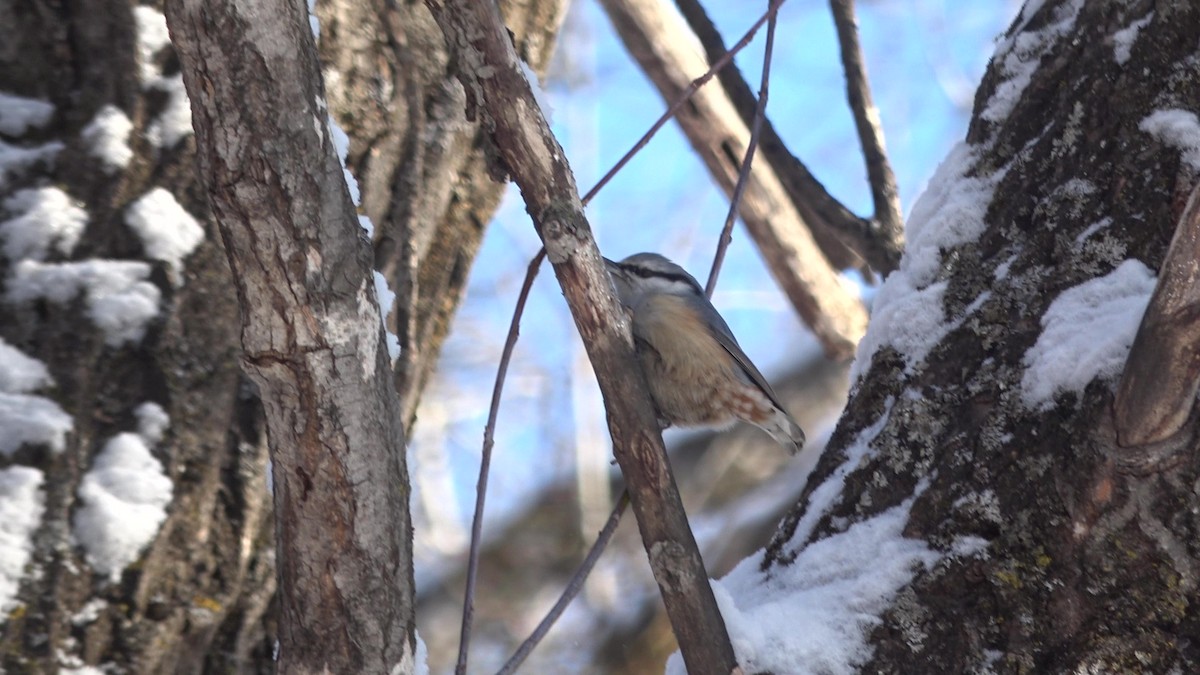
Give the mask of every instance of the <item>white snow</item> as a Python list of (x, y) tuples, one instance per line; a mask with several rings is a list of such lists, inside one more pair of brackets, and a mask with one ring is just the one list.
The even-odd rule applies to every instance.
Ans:
[(1139, 124), (1139, 129), (1151, 134), (1159, 140), (1180, 150), (1182, 154), (1182, 160), (1188, 163), (1196, 171), (1200, 171), (1200, 121), (1195, 113), (1180, 109), (1156, 110)]
[(22, 579), (33, 550), (31, 538), (41, 519), (44, 509), (44, 495), (40, 489), (44, 480), (42, 472), (34, 468), (23, 466), (14, 466), (0, 470), (0, 618), (19, 604), (15, 600)]
[(318, 17), (315, 14), (315, 8), (316, 0), (307, 0), (307, 7), (309, 18), (310, 28), (315, 41), (320, 39), (320, 25)]
[(1120, 65), (1124, 65), (1131, 56), (1131, 51), (1141, 29), (1148, 25), (1153, 18), (1155, 13), (1151, 11), (1143, 18), (1132, 23), (1127, 27), (1116, 32), (1113, 36), (1115, 61)]
[(77, 626), (83, 626), (91, 623), (97, 619), (102, 611), (109, 605), (104, 598), (93, 598), (80, 609), (77, 613), (72, 616), (71, 621), (72, 625)]
[[(859, 672), (858, 667), (873, 653), (866, 639), (897, 592), (919, 572), (933, 566), (943, 555), (927, 547), (924, 541), (904, 538), (902, 534), (913, 499), (867, 520), (853, 524), (848, 529), (807, 545), (790, 565), (774, 567), (767, 573), (760, 572), (757, 554), (743, 561), (723, 579), (712, 584), (739, 662), (745, 672), (849, 674)], [(668, 664), (667, 673), (685, 675), (681, 655), (674, 654)]]
[(6, 93), (0, 91), (0, 133), (13, 137), (21, 136), (31, 128), (38, 128), (46, 125), (53, 115), (55, 109), (53, 105), (47, 102)]
[(83, 129), (81, 136), (87, 142), (89, 154), (100, 160), (103, 170), (107, 173), (112, 173), (127, 166), (133, 157), (133, 152), (127, 143), (134, 124), (125, 113), (114, 105), (108, 104), (99, 110), (91, 122)]
[(942, 299), (947, 284), (935, 281), (941, 266), (942, 251), (977, 239), (987, 226), (984, 219), (996, 187), (1005, 174), (1003, 169), (986, 176), (971, 176), (977, 161), (977, 150), (965, 143), (959, 143), (941, 164), (926, 189), (915, 203), (906, 228), (906, 250), (898, 270), (889, 275), (874, 299), (867, 333), (860, 342), (851, 373), (851, 382), (865, 374), (873, 354), (887, 344), (903, 354), (910, 370), (924, 360), (930, 350), (960, 321), (962, 317), (945, 318)]
[(1017, 104), (1044, 56), (1049, 53), (1061, 37), (1071, 30), (1083, 5), (1083, 0), (1072, 0), (1057, 9), (1055, 15), (1047, 25), (1039, 31), (1027, 32), (1023, 28), (1041, 6), (1042, 2), (1028, 3), (1022, 13), (1022, 25), (1013, 36), (1000, 40), (993, 58), (1000, 75), (1005, 78), (996, 88), (981, 114), (983, 119), (993, 122), (999, 122), (1007, 118)]
[(150, 274), (150, 265), (144, 262), (92, 259), (78, 262), (48, 264), (27, 260), (17, 263), (9, 280), (7, 298), (10, 302), (21, 303), (42, 299), (57, 303), (65, 303), (86, 290), (88, 318), (104, 332), (107, 345), (116, 347), (126, 342), (137, 342), (143, 337), (146, 325), (158, 312), (161, 293), (157, 287), (145, 280)]
[(10, 181), (18, 177), (30, 167), (39, 163), (52, 164), (64, 146), (61, 142), (54, 141), (27, 147), (11, 145), (0, 139), (0, 189), (5, 188)]
[(204, 230), (197, 220), (182, 207), (170, 192), (160, 187), (155, 187), (128, 207), (125, 218), (126, 222), (140, 237), (148, 257), (165, 262), (169, 265), (176, 286), (182, 285), (183, 259), (194, 251), (204, 239)]
[(152, 145), (164, 149), (170, 149), (192, 132), (190, 105), (181, 74), (166, 76), (155, 61), (159, 51), (169, 45), (169, 34), (164, 15), (151, 7), (140, 5), (135, 8), (135, 17), (138, 29), (140, 72), (143, 88), (147, 90), (157, 89), (167, 94), (167, 101), (161, 113), (146, 126), (145, 135)]
[(25, 259), (44, 260), (52, 244), (63, 256), (72, 253), (88, 221), (88, 213), (75, 204), (66, 193), (55, 186), (19, 190), (3, 201), (3, 207), (12, 217), (0, 223), (0, 235), (4, 240), (4, 253), (10, 261)]
[(153, 540), (166, 516), (166, 508), (172, 497), (172, 483), (142, 437), (132, 433), (121, 433), (108, 441), (81, 482), (78, 493), (81, 504), (73, 519), (73, 537), (84, 549), (86, 559), (97, 573), (114, 581), (119, 580), (121, 572), (141, 555), (142, 550)]
[[(358, 182), (346, 165), (346, 161), (350, 148), (350, 140), (348, 136), (328, 111), (326, 102), (319, 99), (314, 102), (318, 112), (325, 114), (334, 148), (343, 172), (351, 198), (356, 207), (361, 206), (361, 196)], [(386, 279), (380, 272), (374, 271), (373, 278), (379, 310), (380, 318), (386, 329), (387, 319), (393, 309), (395, 294), (390, 288)], [(388, 353), (393, 362), (399, 357), (401, 350), (398, 336), (391, 331), (385, 329), (385, 340)], [(373, 237), (374, 227), (368, 216), (358, 215), (360, 225), (369, 238)]]
[(11, 393), (25, 393), (52, 385), (53, 381), (44, 363), (37, 359), (30, 357), (0, 338), (0, 392)]
[(0, 392), (0, 455), (10, 455), (25, 444), (45, 444), (54, 452), (61, 452), (65, 446), (65, 436), (73, 427), (73, 420), (57, 403), (44, 397), (15, 393)]
[(190, 102), (181, 75), (160, 78), (147, 87), (160, 90), (167, 94), (167, 101), (162, 111), (146, 128), (145, 135), (148, 141), (154, 146), (165, 149), (171, 149), (185, 138), (193, 133)]
[(133, 8), (137, 27), (140, 73), (143, 84), (147, 85), (161, 76), (161, 69), (155, 63), (155, 59), (159, 51), (168, 45), (170, 41), (168, 26), (163, 13), (147, 5), (138, 5)]
[(170, 419), (167, 413), (159, 404), (152, 402), (144, 402), (134, 411), (138, 421), (138, 433), (147, 444), (155, 445), (161, 441), (170, 424)]
[[(381, 319), (386, 327), (387, 318), (393, 310), (396, 294), (390, 289), (386, 277), (378, 271), (373, 271), (377, 300), (380, 307)], [(386, 334), (387, 347), (390, 358), (394, 361), (400, 354), (400, 345), (397, 335), (389, 330)]]
[(1106, 228), (1112, 224), (1113, 220), (1111, 217), (1103, 217), (1102, 219), (1090, 225), (1086, 228), (1076, 237), (1075, 241), (1077, 245), (1081, 245), (1094, 234), (1099, 231)]
[(1120, 373), (1156, 283), (1155, 274), (1139, 261), (1130, 258), (1109, 274), (1085, 282), (1064, 291), (1053, 301), (1041, 319), (1043, 330), (1037, 341), (1024, 356), (1025, 371), (1022, 378), (1022, 398), (1026, 405), (1044, 410), (1052, 407), (1054, 396), (1060, 392), (1080, 392), (1096, 378), (1113, 378)]

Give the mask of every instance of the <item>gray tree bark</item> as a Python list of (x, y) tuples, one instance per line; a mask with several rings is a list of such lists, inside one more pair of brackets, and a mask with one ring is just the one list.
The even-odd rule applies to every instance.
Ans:
[[(1111, 420), (1115, 374), (1095, 378), (1080, 391), (1063, 391), (1043, 405), (1031, 404), (1022, 387), (1030, 366), (1026, 355), (1043, 332), (1042, 317), (1061, 292), (1109, 273), (1131, 258), (1157, 271), (1199, 167), (1170, 133), (1155, 133), (1142, 122), (1160, 108), (1200, 112), (1200, 7), (1190, 0), (1107, 2), (1050, 0), (1012, 25), (979, 90), (967, 142), (975, 156), (967, 177), (996, 186), (978, 235), (941, 246), (934, 270), (921, 282), (910, 252), (887, 283), (914, 282), (913, 295), (945, 284), (940, 300), (947, 332), (920, 355), (884, 326), (872, 325), (866, 339), (881, 345), (868, 357), (828, 451), (760, 563), (769, 574), (800, 563), (806, 548), (913, 500), (903, 535), (924, 542), (940, 559), (899, 590), (870, 637), (871, 657), (860, 666), (864, 672), (1195, 672), (1199, 669), (1200, 466), (1195, 413), (1171, 443), (1132, 449), (1118, 447)], [(1122, 61), (1114, 34), (1152, 13)], [(820, 509), (810, 505), (819, 488), (845, 475), (840, 495)], [(954, 542), (984, 542), (973, 554), (953, 555)], [(889, 310), (884, 287), (872, 323)], [(909, 232), (910, 250), (923, 236)]]
[[(266, 475), (267, 451), (255, 387), (239, 372), (237, 293), (196, 173), (192, 137), (159, 149), (146, 138), (171, 100), (166, 91), (141, 83), (138, 69), (145, 65), (168, 77), (179, 73), (171, 47), (140, 55), (134, 6), (121, 1), (62, 4), (0, 0), (0, 91), (54, 103), (54, 113), (44, 124), (17, 135), (0, 130), (0, 140), (26, 151), (61, 141), (56, 161), (36, 160), (0, 177), (0, 202), (26, 187), (57, 186), (87, 211), (88, 221), (76, 248), (68, 254), (51, 251), (48, 263), (99, 258), (147, 261), (154, 269), (148, 280), (162, 293), (159, 311), (139, 343), (108, 347), (101, 331), (84, 319), (86, 295), (63, 303), (0, 301), (0, 335), (8, 344), (46, 363), (55, 385), (37, 393), (58, 403), (74, 424), (60, 452), (29, 443), (10, 456), (0, 454), (0, 470), (29, 467), (41, 472), (45, 510), (33, 533), (34, 551), (20, 575), (14, 606), (0, 620), (0, 671), (55, 672), (59, 667), (106, 664), (136, 672), (267, 672), (273, 668), (275, 561)], [(349, 163), (360, 177), (365, 209), (377, 225), (376, 260), (399, 292), (397, 328), (406, 351), (396, 373), (403, 422), (410, 423), (467, 279), (479, 240), (504, 188), (486, 172), (476, 123), (465, 121), (459, 88), (437, 30), (422, 3), (344, 3), (320, 2), (322, 59), (334, 82), (328, 89), (330, 106), (352, 139)], [(72, 536), (72, 517), (79, 511), (78, 485), (109, 438), (136, 428), (135, 408), (146, 400), (162, 404), (172, 422), (163, 441), (152, 449), (174, 489), (165, 521), (138, 560), (111, 584), (92, 571)], [(169, 265), (152, 259), (125, 220), (126, 207), (154, 187), (166, 188), (204, 227), (207, 236), (184, 261), (181, 286), (174, 285)], [(563, 6), (559, 0), (502, 4), (523, 52), (536, 68), (547, 63)], [(105, 171), (80, 134), (105, 104), (113, 104), (130, 116), (132, 161), (123, 168)], [(0, 255), (0, 290), (7, 294), (15, 261)]]

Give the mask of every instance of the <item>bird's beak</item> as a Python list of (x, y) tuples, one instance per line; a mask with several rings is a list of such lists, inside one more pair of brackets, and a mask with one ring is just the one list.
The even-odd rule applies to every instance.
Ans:
[(620, 271), (620, 267), (619, 264), (611, 260), (606, 257), (602, 257), (605, 264), (607, 270), (611, 273), (616, 273)]

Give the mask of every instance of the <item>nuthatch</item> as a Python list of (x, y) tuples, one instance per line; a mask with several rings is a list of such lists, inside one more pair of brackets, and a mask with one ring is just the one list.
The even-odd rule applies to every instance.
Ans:
[(806, 440), (802, 429), (784, 409), (768, 383), (740, 347), (728, 326), (706, 297), (700, 284), (680, 266), (655, 253), (638, 253), (619, 262), (604, 259), (620, 300), (630, 314), (636, 353), (661, 420), (676, 426), (726, 426), (739, 418), (761, 428), (792, 453), (798, 452)]

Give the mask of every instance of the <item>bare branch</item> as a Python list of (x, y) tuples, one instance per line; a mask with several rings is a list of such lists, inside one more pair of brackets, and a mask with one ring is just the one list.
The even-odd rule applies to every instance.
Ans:
[(411, 667), (415, 657), (411, 528), (404, 433), (371, 275), (372, 260), (327, 129), (320, 70), (310, 28), (297, 5), (286, 0), (168, 0), (165, 9), (191, 104), (199, 165), (238, 291), (242, 318), (243, 366), (259, 386), (268, 426), (278, 542), (280, 673), (387, 672)]
[(1194, 408), (1200, 383), (1200, 265), (1200, 187), (1196, 184), (1179, 219), (1174, 236), (1161, 269), (1155, 290), (1140, 326), (1124, 369), (1114, 404), (1116, 428), (1120, 445), (1127, 447), (1138, 446), (1166, 440), (1180, 430)]
[(718, 245), (705, 290), (707, 297), (712, 298), (727, 248), (732, 238), (732, 231), (745, 189), (762, 129), (768, 97), (770, 68), (772, 58), (777, 18), (776, 14), (771, 14), (768, 27), (759, 95), (751, 125), (751, 135), (730, 202), (730, 207), (718, 241)]
[(494, 445), (494, 434), (504, 382), (519, 333), (520, 320), (533, 283), (545, 257), (545, 249), (541, 248), (529, 264), (526, 276), (519, 293), (514, 313), (502, 352), (492, 395), (488, 418), (485, 426), (480, 469), (477, 485), (477, 494), (472, 525), (460, 642), (456, 672), (463, 675), (466, 671), (467, 657), (474, 611), (474, 596), (478, 565), (482, 523), (491, 456)]
[(858, 37), (857, 21), (854, 8), (854, 0), (829, 0), (835, 22), (846, 80), (848, 102), (853, 114), (865, 160), (874, 203), (874, 222), (873, 240), (886, 251), (895, 251), (897, 258), (904, 247), (903, 219), (895, 176), (887, 157), (879, 112), (872, 99), (867, 78), (865, 63)]
[[(867, 317), (859, 297), (842, 285), (771, 166), (757, 162), (751, 170), (740, 214), (775, 278), (795, 308), (833, 358), (849, 358), (865, 329)], [(666, 100), (674, 100), (689, 83), (690, 73), (705, 72), (709, 67), (703, 56), (692, 48), (688, 31), (676, 12), (663, 5), (662, 0), (600, 0), (622, 40)], [(690, 106), (676, 115), (681, 127), (717, 182), (731, 195), (740, 171), (740, 160), (748, 144), (750, 132), (722, 90), (704, 87), (692, 97)]]
[(611, 539), (629, 502), (629, 494), (626, 490), (621, 493), (604, 527), (555, 604), (535, 629), (497, 673), (497, 675), (511, 675), (525, 660), (581, 590), (595, 564)]
[(715, 75), (737, 67), (731, 65), (734, 56), (744, 48), (753, 38), (759, 28), (769, 19), (774, 19), (784, 0), (773, 0), (768, 9), (751, 27), (731, 50), (723, 53), (719, 58), (713, 59), (710, 68), (701, 76), (693, 80), (641, 138), (635, 144), (596, 184), (582, 199), (582, 203), (586, 205), (636, 153), (642, 149), (664, 124), (674, 116), (699, 88), (705, 84)]
[[(466, 653), (473, 613), (474, 582), (478, 564), (478, 549), (481, 538), (482, 499), (485, 493), (495, 420), (511, 350), (510, 343), (514, 345), (529, 288), (544, 257), (546, 249), (542, 248), (531, 262), (512, 320), (491, 402), (491, 411), (485, 433), (475, 515), (473, 524), (467, 573), (467, 589), (465, 594), (462, 633), (459, 655), (458, 668), (465, 669)], [(723, 58), (715, 62), (707, 73), (695, 80), (634, 145), (580, 200), (584, 206), (604, 187), (677, 111), (699, 87), (706, 83), (716, 72), (731, 62), (736, 53), (747, 45), (763, 22), (770, 19), (773, 33), (775, 14), (782, 0), (771, 3), (767, 11)], [(569, 586), (560, 599), (561, 607), (556, 605), (508, 663), (514, 668), (519, 665), (536, 646), (585, 582), (594, 564), (605, 548), (612, 533), (607, 525), (573, 578), (574, 589)], [(609, 521), (614, 530), (630, 497), (626, 489), (619, 497)], [(736, 198), (729, 217), (736, 211)], [(715, 285), (715, 277), (710, 277), (710, 284)]]
[(564, 152), (553, 137), (523, 75), (495, 4), (468, 0), (426, 0), (455, 55), (469, 104), (491, 132), (501, 160), (519, 185), (536, 228), (544, 244), (593, 365), (607, 406), (615, 454), (624, 474), (647, 552), (689, 672), (727, 675), (738, 666), (675, 485), (644, 379), (634, 358), (628, 320), (617, 303), (590, 230)]
[[(789, 152), (770, 120), (766, 118), (763, 123), (761, 150), (765, 161), (775, 171), (794, 205), (810, 228), (817, 244), (833, 266), (839, 269), (858, 267), (866, 271), (863, 261), (885, 274), (894, 269), (899, 258), (898, 252), (892, 260), (887, 256), (881, 256), (869, 242), (871, 227), (870, 221), (855, 214), (833, 197), (800, 160)], [(726, 58), (728, 54), (722, 37), (698, 0), (675, 0), (676, 5), (701, 44), (710, 64)], [(718, 76), (723, 89), (745, 124), (752, 125), (757, 105), (756, 97), (735, 64), (719, 71)]]

